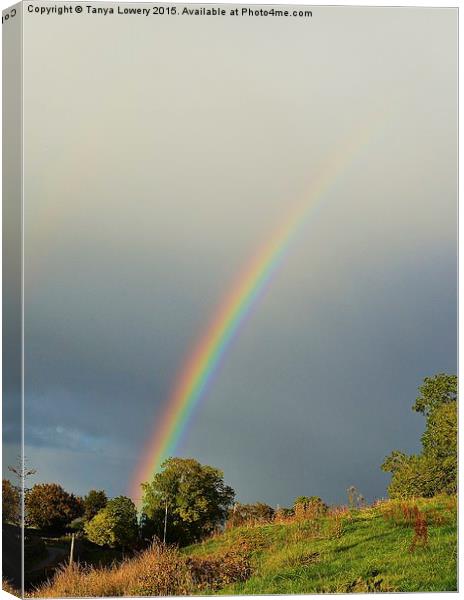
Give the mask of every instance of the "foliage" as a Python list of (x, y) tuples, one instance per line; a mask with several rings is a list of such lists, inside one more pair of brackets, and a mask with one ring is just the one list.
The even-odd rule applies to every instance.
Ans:
[(140, 516), (139, 523), (139, 530), (141, 539), (145, 542), (150, 542), (159, 541), (158, 534), (159, 530), (159, 526), (147, 515), (143, 511)]
[(284, 521), (288, 519), (292, 519), (294, 516), (294, 510), (293, 508), (283, 507), (278, 506), (275, 512), (274, 519), (277, 521)]
[(410, 552), (414, 552), (419, 545), (427, 546), (428, 542), (428, 528), (427, 521), (424, 515), (417, 506), (413, 506), (414, 518), (414, 536), (410, 548), (409, 547)]
[(420, 393), (412, 409), (426, 416), (426, 425), (424, 433), (421, 438), (422, 444), (422, 451), (416, 455), (408, 455), (397, 450), (393, 451), (384, 461), (381, 467), (384, 471), (392, 473), (392, 479), (388, 489), (391, 498), (419, 496), (431, 497), (439, 493), (455, 493), (457, 489), (457, 377), (444, 374), (440, 374), (425, 379), (423, 384), (419, 389)]
[(106, 568), (96, 568), (75, 564), (58, 569), (52, 580), (44, 584), (31, 595), (39, 598), (149, 596), (161, 597), (168, 596), (192, 595), (201, 591), (218, 590), (227, 585), (247, 579), (251, 573), (249, 557), (242, 551), (228, 551), (212, 557), (190, 557), (183, 554), (173, 546), (155, 545), (132, 558)]
[(326, 513), (329, 507), (323, 501), (320, 497), (316, 496), (299, 496), (294, 500), (293, 509), (295, 515), (300, 516), (305, 516), (311, 518), (315, 516), (319, 516)]
[(73, 520), (78, 517), (82, 516), (84, 510), (82, 500), (74, 495), (67, 492), (59, 485), (54, 483), (43, 483), (34, 485), (31, 490), (27, 493), (25, 499), (26, 521), (29, 525), (42, 529), (62, 530)]
[(246, 581), (250, 576), (252, 572), (252, 568), (248, 548), (242, 547), (228, 551), (224, 553), (207, 557), (194, 556), (187, 558), (186, 563), (189, 569), (192, 581), (195, 591), (211, 591), (215, 592), (233, 583)]
[(427, 416), (436, 408), (445, 404), (456, 403), (457, 399), (457, 376), (441, 373), (431, 377), (426, 377), (423, 383), (419, 388), (420, 395), (416, 399), (413, 410)]
[(16, 525), (19, 525), (21, 517), (21, 509), (20, 494), (17, 488), (11, 484), (10, 480), (4, 479), (2, 481), (2, 511), (3, 521), (9, 523)]
[(83, 500), (84, 504), (84, 516), (87, 521), (89, 521), (102, 509), (107, 505), (108, 499), (105, 491), (101, 490), (90, 490)]
[(210, 466), (204, 465), (193, 459), (170, 458), (161, 465), (163, 470), (155, 475), (152, 482), (142, 484), (143, 490), (143, 512), (155, 523), (157, 536), (163, 540), (164, 519), (167, 514), (167, 542), (183, 544), (198, 540), (212, 532), (219, 525), (223, 523), (227, 515), (228, 510), (234, 499), (234, 490), (224, 483), (222, 471)]
[(137, 512), (134, 503), (128, 497), (120, 496), (109, 501), (105, 507), (97, 513), (95, 517), (84, 526), (84, 530), (89, 540), (99, 545), (107, 545), (111, 547), (124, 547), (133, 545), (137, 539), (138, 532), (137, 519)]
[(84, 531), (84, 528), (87, 521), (84, 517), (79, 517), (70, 522), (68, 526), (70, 530), (79, 534), (79, 533)]
[(17, 589), (12, 585), (8, 579), (3, 578), (2, 581), (2, 589), (3, 591), (8, 593), (19, 598), (23, 597), (22, 596), (22, 592), (18, 589)]
[[(452, 591), (457, 589), (457, 563), (456, 496), (441, 496), (435, 498), (410, 501), (387, 500), (359, 509), (330, 511), (319, 518), (319, 536), (311, 535), (313, 522), (267, 523), (229, 529), (203, 542), (179, 551), (172, 547), (156, 546), (118, 565), (97, 569), (74, 565), (61, 571), (32, 595), (41, 598), (87, 597), (144, 595), (153, 596), (184, 595), (220, 593), (229, 595), (276, 594), (303, 594), (384, 591)], [(425, 538), (423, 524), (413, 553), (408, 551), (416, 534), (414, 505), (427, 521), (427, 546), (423, 542)], [(334, 536), (333, 519), (342, 522), (342, 526)], [(400, 524), (384, 516), (391, 513), (402, 519)]]
[(234, 527), (248, 522), (249, 523), (264, 522), (272, 520), (274, 517), (275, 512), (273, 508), (265, 503), (257, 502), (258, 503), (249, 504), (235, 503), (228, 513), (227, 524), (228, 527)]

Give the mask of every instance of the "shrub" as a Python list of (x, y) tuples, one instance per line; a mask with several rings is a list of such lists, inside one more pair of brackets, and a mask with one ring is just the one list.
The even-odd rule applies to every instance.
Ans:
[(413, 506), (414, 520), (414, 536), (410, 548), (409, 547), (410, 552), (414, 552), (418, 545), (426, 546), (428, 543), (428, 530), (427, 521), (425, 517), (418, 508), (417, 506)]
[(187, 559), (187, 565), (190, 571), (193, 584), (198, 590), (205, 590), (216, 591), (231, 583), (244, 581), (250, 577), (252, 570), (249, 558), (245, 553), (238, 551), (233, 551), (225, 553), (221, 556), (208, 558), (192, 557)]
[(301, 496), (294, 501), (294, 508), (293, 506), (294, 516), (298, 519), (313, 519), (321, 516), (327, 513), (328, 507), (322, 500), (320, 497), (314, 496), (309, 497)]
[(174, 548), (155, 544), (150, 551), (144, 553), (137, 558), (134, 567), (134, 577), (132, 582), (128, 587), (128, 594), (136, 596), (171, 596), (190, 595), (193, 585), (191, 574), (185, 558)]
[(227, 527), (233, 527), (240, 526), (247, 523), (251, 524), (268, 522), (273, 520), (275, 512), (272, 507), (264, 503), (259, 502), (252, 504), (247, 504), (235, 503), (232, 509), (229, 510), (227, 523)]

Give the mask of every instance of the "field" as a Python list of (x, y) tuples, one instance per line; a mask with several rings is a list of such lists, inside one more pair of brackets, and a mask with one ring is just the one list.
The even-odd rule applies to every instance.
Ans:
[(387, 500), (371, 506), (352, 508), (342, 507), (332, 508), (325, 514), (305, 514), (227, 529), (203, 542), (183, 549), (156, 546), (112, 567), (96, 569), (75, 564), (61, 569), (50, 582), (29, 595), (36, 597), (224, 594), (280, 594), (307, 593), (421, 591), (451, 591), (457, 589), (457, 555), (456, 496), (440, 496), (432, 499), (417, 499), (405, 501)]

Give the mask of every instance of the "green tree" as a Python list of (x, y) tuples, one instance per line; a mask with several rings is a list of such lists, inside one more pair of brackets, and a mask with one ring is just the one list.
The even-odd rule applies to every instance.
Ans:
[(41, 529), (63, 530), (71, 521), (83, 515), (84, 510), (83, 503), (81, 499), (65, 491), (60, 485), (53, 483), (44, 483), (34, 485), (30, 491), (26, 494), (25, 499), (26, 520), (28, 524)]
[(200, 539), (212, 531), (220, 524), (224, 522), (235, 495), (233, 489), (224, 483), (222, 471), (207, 465), (202, 465), (194, 459), (174, 458), (169, 458), (162, 465), (162, 471), (156, 474), (151, 482), (142, 484), (143, 492), (143, 512), (156, 524), (156, 533), (161, 540), (166, 530), (166, 541), (184, 544)]
[(433, 412), (435, 408), (448, 404), (456, 406), (457, 396), (457, 376), (441, 373), (431, 377), (426, 377), (423, 383), (419, 388), (420, 395), (416, 399), (413, 409), (415, 411), (424, 414), (426, 417)]
[(413, 410), (424, 415), (426, 419), (426, 428), (421, 438), (422, 450), (418, 455), (407, 455), (397, 450), (393, 451), (385, 460), (381, 467), (384, 471), (392, 473), (392, 479), (388, 489), (390, 497), (404, 497), (419, 496), (430, 497), (442, 492), (451, 494), (457, 492), (457, 376), (440, 373), (433, 377), (427, 377), (419, 389), (420, 394), (416, 399)]
[(137, 514), (136, 507), (130, 498), (120, 496), (108, 501), (104, 508), (99, 511), (89, 522), (85, 524), (84, 530), (89, 540), (99, 545), (107, 545), (111, 547), (125, 547), (133, 545), (136, 542), (138, 534)]
[(10, 481), (6, 479), (2, 479), (2, 509), (3, 521), (16, 525), (20, 523), (21, 510), (20, 493), (16, 487), (12, 485)]
[(83, 500), (84, 504), (84, 516), (87, 521), (89, 521), (102, 509), (107, 505), (108, 499), (105, 491), (101, 490), (90, 490)]

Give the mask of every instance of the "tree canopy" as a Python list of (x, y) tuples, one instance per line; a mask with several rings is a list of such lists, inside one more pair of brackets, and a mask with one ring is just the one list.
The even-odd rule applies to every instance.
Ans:
[(20, 523), (21, 510), (20, 493), (16, 487), (7, 479), (2, 479), (2, 511), (3, 521), (16, 525)]
[(457, 489), (457, 376), (441, 373), (431, 377), (427, 377), (419, 389), (420, 394), (416, 399), (413, 410), (424, 415), (426, 419), (426, 428), (421, 438), (422, 446), (422, 451), (415, 455), (408, 455), (398, 450), (394, 450), (383, 462), (381, 469), (392, 474), (392, 479), (388, 489), (390, 497), (404, 497), (419, 496), (430, 497), (440, 493), (456, 493)]
[(34, 485), (30, 491), (26, 494), (25, 498), (26, 520), (28, 524), (41, 529), (51, 529), (62, 530), (74, 519), (83, 515), (84, 509), (82, 500), (78, 497), (65, 491), (60, 485), (53, 483), (43, 483)]
[(102, 509), (107, 505), (108, 499), (105, 491), (101, 490), (90, 490), (83, 500), (84, 504), (84, 515), (85, 519), (89, 521)]
[(184, 544), (197, 540), (214, 530), (217, 525), (224, 522), (235, 495), (234, 490), (224, 483), (222, 471), (210, 466), (200, 464), (196, 459), (176, 458), (169, 458), (162, 465), (162, 471), (154, 475), (153, 480), (143, 484), (143, 513), (153, 521), (155, 533), (162, 539), (165, 521), (166, 521), (166, 541)]
[(137, 514), (136, 507), (130, 498), (120, 496), (108, 501), (105, 507), (100, 510), (87, 524), (86, 522), (84, 529), (89, 540), (99, 545), (107, 545), (111, 547), (125, 547), (133, 545), (136, 542), (138, 533)]

